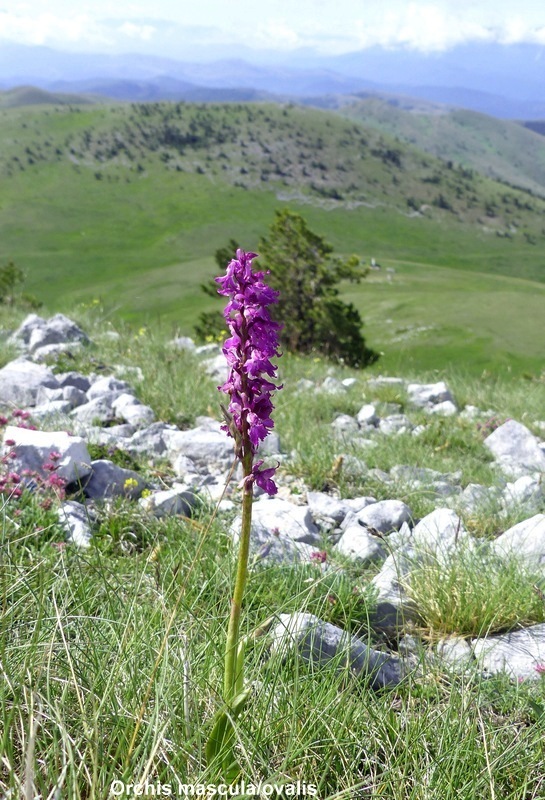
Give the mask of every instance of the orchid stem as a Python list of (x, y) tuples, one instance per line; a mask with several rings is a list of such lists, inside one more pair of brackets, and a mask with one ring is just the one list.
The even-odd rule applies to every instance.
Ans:
[[(238, 651), (243, 594), (247, 583), (253, 496), (253, 486), (251, 481), (244, 482), (242, 505), (242, 517), (236, 576), (231, 606), (226, 645), (224, 680), (224, 699), (227, 704), (231, 703), (236, 693), (236, 687), (242, 685), (242, 659), (237, 658)], [(244, 478), (252, 474), (253, 456), (252, 452), (247, 452), (242, 459)]]

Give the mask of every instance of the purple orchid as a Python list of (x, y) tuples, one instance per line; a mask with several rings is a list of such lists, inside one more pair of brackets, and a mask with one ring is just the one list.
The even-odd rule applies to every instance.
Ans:
[(259, 445), (266, 437), (274, 425), (271, 415), (273, 408), (271, 393), (279, 387), (266, 378), (276, 378), (276, 367), (270, 360), (278, 355), (278, 331), (281, 326), (271, 319), (268, 306), (276, 302), (278, 293), (263, 282), (265, 272), (253, 272), (251, 262), (258, 255), (238, 249), (235, 258), (228, 264), (225, 276), (215, 278), (220, 287), (218, 293), (231, 299), (223, 312), (231, 335), (222, 348), (229, 367), (228, 380), (219, 389), (230, 397), (226, 424), (222, 428), (236, 440), (236, 453), (247, 466), (245, 478), (249, 482), (254, 482), (270, 494), (274, 494), (278, 491), (273, 479), (276, 468), (259, 469), (263, 461), (250, 466)]

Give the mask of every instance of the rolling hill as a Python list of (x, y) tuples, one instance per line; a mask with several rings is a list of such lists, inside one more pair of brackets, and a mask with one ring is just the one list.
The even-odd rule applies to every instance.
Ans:
[(408, 99), (367, 97), (339, 109), (343, 116), (357, 120), (384, 133), (394, 136), (444, 160), (450, 160), (476, 170), (495, 179), (545, 196), (545, 141), (538, 131), (529, 129), (509, 120), (502, 120), (472, 111), (438, 106), (426, 106)]
[(102, 298), (108, 314), (120, 314), (140, 323), (161, 318), (189, 333), (200, 311), (213, 302), (200, 291), (199, 284), (214, 274), (214, 251), (232, 237), (251, 250), (266, 231), (277, 208), (287, 206), (303, 214), (312, 228), (326, 237), (340, 254), (357, 253), (369, 262), (372, 257), (395, 272), (374, 274), (359, 287), (345, 287), (369, 324), (369, 341), (405, 358), (408, 341), (421, 366), (436, 366), (442, 348), (453, 359), (473, 350), (475, 364), (516, 365), (516, 369), (534, 369), (542, 360), (540, 309), (545, 297), (545, 265), (542, 258), (544, 200), (484, 178), (473, 170), (437, 159), (370, 127), (325, 111), (291, 106), (240, 104), (202, 105), (153, 103), (149, 104), (15, 108), (0, 110), (0, 264), (13, 259), (28, 275), (28, 289), (56, 310)]

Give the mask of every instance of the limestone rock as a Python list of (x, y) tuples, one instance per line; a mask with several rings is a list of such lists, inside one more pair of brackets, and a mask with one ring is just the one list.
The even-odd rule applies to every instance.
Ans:
[(504, 672), (516, 679), (536, 679), (540, 677), (541, 669), (545, 664), (545, 623), (543, 623), (502, 635), (485, 637), (472, 640), (471, 645), (478, 664), (488, 672), (492, 674)]
[(345, 529), (339, 541), (335, 547), (336, 552), (349, 557), (354, 560), (367, 564), (377, 560), (385, 559), (387, 554), (380, 541), (377, 537), (370, 534), (368, 530), (358, 524), (352, 525)]
[(124, 497), (132, 499), (138, 498), (147, 486), (146, 482), (138, 472), (123, 468), (106, 459), (101, 459), (91, 462), (92, 472), (84, 487), (84, 493), (89, 499), (99, 500), (116, 497)]
[(497, 538), (492, 544), (493, 549), (500, 555), (515, 556), (526, 562), (527, 566), (536, 568), (545, 567), (545, 514), (537, 514), (536, 515), (513, 526)]
[(174, 489), (170, 489), (152, 493), (146, 497), (140, 499), (139, 504), (144, 510), (156, 517), (160, 518), (166, 516), (180, 515), (188, 518), (191, 514), (191, 510), (195, 503), (195, 495), (190, 492)]
[(18, 359), (5, 365), (0, 371), (0, 404), (21, 407), (35, 406), (36, 402), (36, 397), (40, 387), (58, 388), (59, 384), (50, 369), (46, 367), (25, 359)]
[(507, 474), (517, 477), (524, 473), (545, 471), (545, 455), (540, 448), (537, 438), (522, 424), (511, 419), (499, 427), (484, 440), (484, 445), (491, 451), (502, 470)]
[(367, 506), (357, 514), (357, 520), (360, 525), (374, 529), (380, 533), (387, 534), (394, 530), (398, 530), (404, 522), (409, 522), (412, 516), (411, 510), (404, 502), (397, 500), (383, 500)]
[(67, 533), (67, 541), (72, 543), (79, 547), (86, 548), (90, 546), (92, 534), (90, 517), (87, 509), (83, 504), (72, 501), (66, 501), (59, 507), (58, 512), (59, 521)]
[(293, 614), (279, 614), (279, 621), (272, 631), (272, 652), (284, 656), (290, 649), (297, 648), (303, 660), (315, 666), (325, 665), (334, 661), (340, 670), (347, 668), (356, 676), (370, 679), (371, 687), (375, 689), (398, 685), (402, 679), (401, 660), (396, 657), (370, 648), (361, 639), (350, 635), (339, 627), (323, 621), (309, 613), (300, 612)]
[[(81, 480), (91, 473), (91, 461), (85, 441), (81, 437), (71, 436), (64, 431), (37, 431), (11, 426), (7, 426), (4, 435), (4, 447), (6, 451), (14, 451), (16, 456), (11, 463), (14, 471), (21, 472), (26, 469), (37, 472), (45, 477), (50, 473), (43, 468), (45, 463), (53, 463), (57, 466), (56, 474), (70, 483)], [(59, 454), (57, 458), (51, 459), (51, 453)], [(15, 445), (6, 445), (7, 441), (14, 441)]]
[(454, 403), (454, 399), (450, 391), (445, 382), (441, 381), (434, 384), (423, 384), (415, 383), (407, 385), (407, 391), (410, 401), (415, 405), (422, 408), (428, 408), (447, 401)]

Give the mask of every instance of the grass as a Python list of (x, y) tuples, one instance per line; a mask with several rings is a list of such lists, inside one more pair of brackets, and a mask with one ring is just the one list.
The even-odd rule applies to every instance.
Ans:
[[(0, 787), (5, 795), (95, 799), (111, 797), (112, 782), (164, 784), (177, 793), (177, 783), (211, 782), (203, 756), (205, 740), (220, 699), (225, 629), (234, 571), (228, 528), (232, 514), (211, 519), (211, 509), (204, 504), (191, 521), (177, 516), (156, 521), (126, 500), (103, 506), (91, 548), (82, 551), (66, 546), (54, 509), (42, 509), (38, 495), (27, 493), (21, 501), (4, 500), (0, 533)], [(472, 800), (476, 795), (492, 800), (536, 800), (545, 797), (545, 680), (517, 684), (502, 676), (486, 679), (477, 672), (455, 673), (447, 666), (423, 662), (395, 689), (376, 693), (332, 665), (316, 668), (290, 655), (285, 661), (269, 657), (267, 635), (253, 637), (248, 656), (247, 679), (252, 688), (249, 704), (236, 726), (237, 752), (246, 780), (314, 784), (320, 798), (384, 797), (395, 800)], [(284, 389), (278, 394), (275, 418), (284, 451), (294, 455), (283, 464), (283, 480), (291, 476), (304, 492), (306, 486), (338, 488), (344, 497), (377, 490), (365, 468), (339, 476), (332, 467), (341, 445), (332, 438), (330, 424), (336, 413), (355, 414), (364, 402), (397, 403), (416, 421), (430, 421), (425, 437), (381, 437), (378, 446), (364, 453), (366, 464), (388, 469), (396, 463), (425, 464), (445, 472), (461, 469), (462, 482), (495, 480), (477, 425), (460, 419), (431, 420), (408, 406), (400, 389), (372, 389), (365, 374), (310, 358), (283, 357), (280, 362)], [(141, 368), (144, 378), (134, 385), (141, 399), (154, 407), (159, 418), (190, 427), (199, 414), (219, 415), (215, 382), (204, 376), (194, 357), (165, 345), (171, 329), (133, 329), (95, 305), (76, 314), (96, 344), (60, 364), (61, 369), (108, 372), (120, 364)], [(329, 571), (318, 566), (262, 566), (251, 571), (245, 603), (243, 633), (257, 633), (273, 614), (307, 610), (384, 648), (384, 639), (368, 627), (374, 600), (368, 584), (375, 571), (340, 562), (327, 542)], [(470, 626), (512, 625), (544, 618), (537, 595), (527, 588), (534, 578), (508, 569), (499, 573), (492, 561), (477, 573), (470, 559), (458, 558), (442, 584), (432, 564), (415, 584), (426, 613), (427, 632), (469, 634)], [(407, 366), (406, 378), (446, 378), (459, 403), (471, 402), (529, 423), (543, 415), (545, 383), (498, 376), (469, 377), (453, 370), (418, 376)], [(339, 396), (297, 390), (297, 381), (304, 377), (321, 384), (329, 373), (338, 378), (356, 377), (356, 384)], [(429, 498), (409, 498), (417, 515), (431, 508)], [(168, 477), (167, 465), (141, 465), (149, 475)], [(401, 486), (383, 484), (383, 496), (400, 497)], [(17, 322), (13, 314), (3, 325)]]
[[(370, 345), (386, 353), (380, 368), (397, 369), (408, 360), (417, 372), (444, 366), (445, 362), (464, 363), (475, 375), (485, 370), (535, 373), (541, 369), (540, 342), (544, 275), (541, 254), (544, 201), (456, 169), (362, 126), (320, 111), (259, 105), (200, 106), (168, 104), (133, 106), (104, 106), (8, 109), (0, 112), (2, 195), (0, 203), (1, 261), (14, 260), (27, 274), (27, 289), (56, 311), (100, 298), (113, 314), (140, 324), (169, 324), (189, 334), (200, 313), (214, 304), (198, 287), (215, 273), (214, 251), (233, 237), (252, 250), (271, 224), (275, 210), (287, 204), (304, 215), (312, 229), (324, 235), (340, 254), (356, 253), (397, 271), (390, 284), (386, 273), (372, 273), (360, 287), (346, 286), (343, 296), (357, 304), (366, 323)], [(411, 196), (429, 207), (420, 217), (406, 203)], [(453, 211), (432, 204), (438, 191), (445, 196)], [(338, 199), (323, 194), (336, 191)]]
[(542, 582), (543, 576), (522, 566), (516, 558), (500, 559), (482, 546), (477, 548), (462, 542), (446, 560), (441, 553), (437, 555), (423, 554), (411, 570), (410, 579), (407, 584), (407, 592), (417, 608), (421, 625), (427, 636), (434, 638), (452, 634), (470, 637), (486, 636), (545, 622), (545, 603), (534, 587)]

